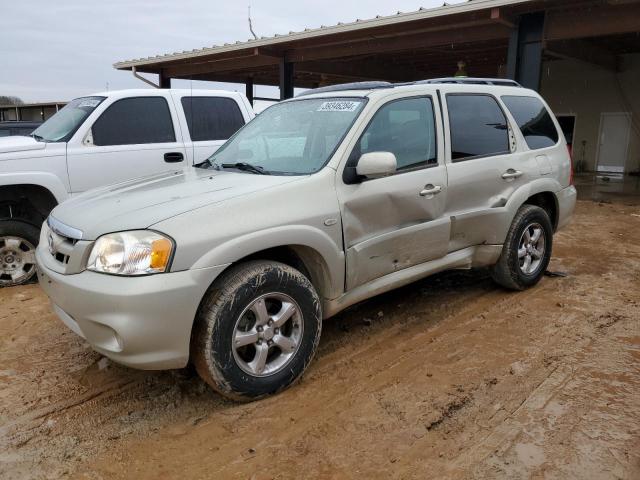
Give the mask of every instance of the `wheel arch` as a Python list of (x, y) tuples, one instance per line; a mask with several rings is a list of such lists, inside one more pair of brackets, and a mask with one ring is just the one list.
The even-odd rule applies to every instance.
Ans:
[(334, 299), (343, 293), (345, 266), (344, 253), (327, 234), (313, 227), (305, 226), (288, 226), (255, 232), (223, 243), (199, 258), (190, 268), (205, 268), (218, 265), (227, 265), (227, 268), (251, 260), (267, 260), (278, 261), (297, 269), (307, 276), (316, 289), (321, 298)]
[(542, 191), (544, 192), (539, 192), (530, 196), (524, 203), (525, 204), (537, 206), (546, 211), (549, 216), (554, 232), (557, 230), (559, 212), (557, 196), (552, 191)]
[(58, 198), (55, 195), (47, 186), (35, 183), (16, 183), (12, 184), (0, 184), (0, 219), (6, 220), (10, 219), (23, 221), (34, 225), (39, 228), (42, 222), (59, 202)]

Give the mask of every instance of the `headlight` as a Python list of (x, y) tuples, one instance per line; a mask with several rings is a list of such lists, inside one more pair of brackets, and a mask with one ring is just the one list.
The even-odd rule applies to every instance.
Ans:
[(120, 275), (142, 275), (165, 272), (169, 265), (174, 246), (172, 240), (158, 233), (150, 231), (129, 231), (109, 234), (99, 237), (93, 247), (87, 263), (87, 269), (97, 272)]

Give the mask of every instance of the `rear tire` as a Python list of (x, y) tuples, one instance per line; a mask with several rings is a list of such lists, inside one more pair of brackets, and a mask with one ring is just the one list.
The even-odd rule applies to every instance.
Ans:
[(40, 234), (39, 229), (28, 223), (14, 220), (4, 220), (0, 222), (0, 287), (4, 287), (20, 285), (28, 282), (34, 278), (36, 274), (35, 249), (38, 244)]
[(551, 257), (553, 237), (553, 228), (547, 212), (539, 207), (531, 205), (523, 205), (517, 212), (507, 235), (499, 261), (491, 269), (491, 275), (494, 281), (505, 288), (513, 290), (522, 290), (532, 287), (538, 283), (546, 270)]
[(282, 263), (270, 261), (251, 261), (231, 268), (218, 279), (206, 294), (199, 309), (192, 334), (191, 357), (200, 377), (221, 394), (234, 400), (249, 401), (283, 390), (298, 380), (314, 356), (320, 338), (322, 319), (319, 297), (309, 279), (297, 270)]

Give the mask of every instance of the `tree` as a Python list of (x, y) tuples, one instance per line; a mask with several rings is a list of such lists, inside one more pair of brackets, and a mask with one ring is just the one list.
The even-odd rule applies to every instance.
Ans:
[(11, 96), (0, 95), (0, 105), (21, 105), (25, 103), (18, 97), (12, 96)]

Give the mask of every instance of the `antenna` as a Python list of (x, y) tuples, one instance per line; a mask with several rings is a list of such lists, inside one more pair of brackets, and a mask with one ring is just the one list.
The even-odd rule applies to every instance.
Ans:
[(254, 31), (252, 25), (251, 12), (251, 8), (249, 4), (248, 9), (248, 17), (249, 29), (255, 40), (256, 39), (257, 41), (258, 37)]

